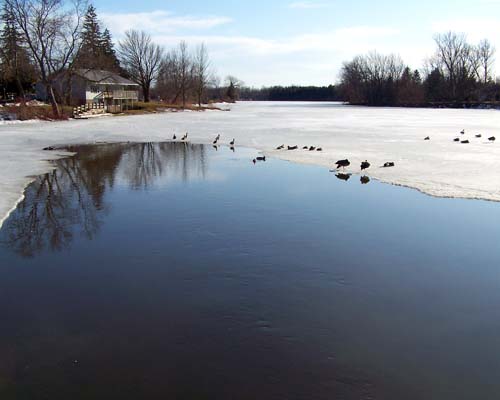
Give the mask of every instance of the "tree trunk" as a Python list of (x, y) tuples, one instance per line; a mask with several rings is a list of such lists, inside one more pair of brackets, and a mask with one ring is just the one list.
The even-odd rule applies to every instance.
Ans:
[(18, 92), (24, 104), (25, 98), (25, 92), (18, 74), (16, 72), (16, 83), (18, 90)]
[(61, 114), (59, 106), (56, 99), (52, 84), (48, 83), (50, 84), (46, 84), (46, 87), (47, 95), (51, 104), (55, 118), (60, 118)]
[(149, 103), (150, 101), (150, 89), (148, 85), (143, 85), (143, 91), (144, 101), (145, 103)]

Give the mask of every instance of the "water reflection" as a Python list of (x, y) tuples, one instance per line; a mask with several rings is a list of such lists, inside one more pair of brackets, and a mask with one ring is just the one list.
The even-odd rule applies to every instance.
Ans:
[(368, 176), (361, 176), (360, 179), (361, 184), (365, 185), (371, 182), (370, 178)]
[(206, 178), (208, 166), (205, 147), (201, 145), (182, 143), (144, 143), (142, 144), (120, 144), (96, 146), (84, 146), (68, 147), (69, 151), (76, 152), (77, 156), (56, 161), (54, 170), (37, 178), (25, 191), (25, 198), (3, 227), (0, 239), (2, 244), (25, 257), (32, 257), (46, 249), (53, 251), (60, 251), (68, 247), (77, 235), (90, 240), (96, 235), (102, 223), (101, 219), (111, 206), (105, 202), (105, 194), (113, 188), (118, 178), (134, 190), (144, 190), (153, 185), (158, 178), (163, 177), (186, 181), (192, 178)]
[(347, 181), (351, 178), (351, 174), (343, 173), (337, 173), (335, 176), (340, 180)]

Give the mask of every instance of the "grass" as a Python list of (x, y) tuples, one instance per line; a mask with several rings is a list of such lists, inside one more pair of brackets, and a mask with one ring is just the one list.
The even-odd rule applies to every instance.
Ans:
[(4, 106), (1, 110), (8, 113), (15, 114), (18, 120), (23, 121), (36, 119), (41, 120), (47, 120), (47, 121), (59, 119), (60, 120), (65, 120), (69, 118), (72, 114), (72, 107), (60, 106), (62, 115), (57, 118), (54, 114), (51, 105), (27, 105), (23, 103), (19, 105)]
[(124, 109), (123, 114), (130, 115), (136, 115), (152, 113), (157, 113), (169, 111), (176, 111), (189, 110), (196, 111), (213, 110), (217, 110), (220, 108), (209, 106), (201, 106), (190, 104), (183, 107), (177, 104), (169, 104), (162, 102), (151, 102), (147, 103), (143, 102), (134, 103), (133, 109), (125, 110)]

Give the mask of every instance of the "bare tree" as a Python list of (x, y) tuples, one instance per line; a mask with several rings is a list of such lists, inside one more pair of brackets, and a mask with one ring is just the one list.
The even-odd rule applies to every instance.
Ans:
[(187, 100), (188, 94), (192, 84), (193, 68), (192, 58), (188, 51), (188, 45), (184, 40), (179, 44), (178, 53), (179, 70), (180, 86), (182, 99), (182, 103), (183, 107), (186, 107)]
[(196, 50), (194, 61), (194, 85), (198, 104), (201, 108), (202, 101), (205, 93), (206, 88), (211, 80), (210, 73), (210, 63), (207, 48), (203, 42)]
[(12, 10), (13, 17), (21, 32), (32, 57), (36, 64), (40, 80), (44, 86), (56, 117), (60, 117), (61, 113), (55, 93), (54, 80), (61, 73), (71, 71), (75, 57), (81, 44), (80, 36), (83, 18), (87, 7), (87, 0), (73, 0), (69, 3), (62, 0), (5, 0), (6, 5)]
[(485, 84), (492, 79), (492, 73), (493, 65), (494, 61), (495, 49), (490, 42), (486, 38), (479, 43), (477, 48), (480, 70), (480, 74), (478, 74), (478, 78)]
[(225, 95), (229, 101), (234, 102), (239, 99), (239, 95), (240, 89), (244, 86), (244, 82), (235, 77), (236, 76), (228, 75), (225, 80), (226, 84), (226, 91)]
[(141, 86), (145, 102), (149, 102), (152, 83), (157, 79), (163, 56), (163, 49), (152, 41), (151, 36), (143, 31), (130, 30), (125, 33), (125, 39), (119, 42), (118, 53), (122, 63), (132, 79)]
[(436, 64), (441, 65), (443, 74), (448, 80), (450, 87), (450, 94), (453, 99), (458, 98), (458, 92), (470, 80), (474, 79), (478, 69), (478, 61), (477, 54), (471, 45), (467, 43), (466, 34), (451, 32), (443, 34), (439, 34), (435, 36), (435, 41), (437, 46), (437, 50), (435, 56), (435, 60)]

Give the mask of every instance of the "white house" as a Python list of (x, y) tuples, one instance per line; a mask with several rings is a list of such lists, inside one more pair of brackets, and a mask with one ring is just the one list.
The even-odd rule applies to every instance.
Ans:
[[(78, 69), (73, 71), (69, 78), (67, 74), (61, 75), (55, 79), (55, 88), (61, 98), (65, 97), (69, 97), (71, 105), (80, 106), (87, 104), (98, 103), (103, 104), (111, 111), (120, 111), (125, 108), (132, 106), (139, 98), (139, 85), (113, 72), (101, 70), (87, 69)], [(44, 86), (38, 83), (37, 88), (37, 97), (41, 100), (47, 100), (47, 94)], [(71, 88), (66, 87), (70, 84)]]

